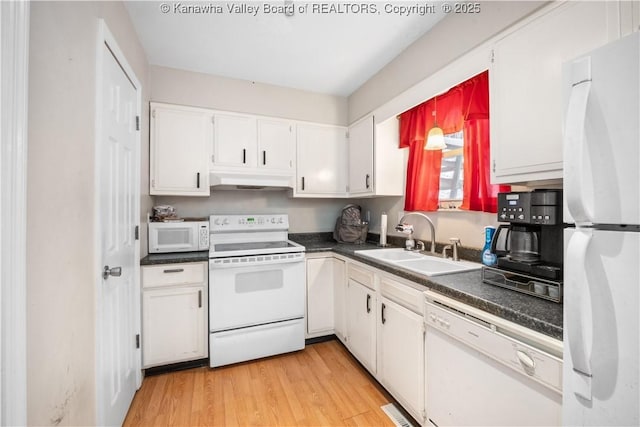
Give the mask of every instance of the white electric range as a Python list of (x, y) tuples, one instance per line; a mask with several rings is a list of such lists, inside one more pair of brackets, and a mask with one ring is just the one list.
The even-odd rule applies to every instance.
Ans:
[(210, 366), (215, 367), (303, 349), (305, 341), (305, 258), (304, 247), (288, 239), (288, 216), (284, 214), (272, 215), (210, 215), (209, 285)]

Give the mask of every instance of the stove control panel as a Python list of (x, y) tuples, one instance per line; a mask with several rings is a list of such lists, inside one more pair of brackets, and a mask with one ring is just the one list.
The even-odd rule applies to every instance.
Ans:
[(210, 231), (213, 233), (217, 232), (238, 231), (247, 231), (254, 230), (259, 231), (282, 230), (288, 230), (289, 226), (287, 214), (269, 214), (265, 215), (210, 215)]

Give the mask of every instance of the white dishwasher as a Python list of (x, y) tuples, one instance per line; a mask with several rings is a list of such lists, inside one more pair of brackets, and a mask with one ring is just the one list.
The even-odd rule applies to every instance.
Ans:
[(561, 425), (562, 385), (562, 342), (525, 328), (433, 292), (427, 290), (425, 317), (426, 326), (425, 349), (426, 388), (425, 392), (427, 425), (442, 426), (456, 425), (493, 426), (519, 426), (523, 425), (552, 426)]

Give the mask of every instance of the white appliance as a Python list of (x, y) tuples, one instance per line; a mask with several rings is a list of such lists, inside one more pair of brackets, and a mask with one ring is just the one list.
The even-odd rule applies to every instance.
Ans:
[(433, 292), (426, 290), (425, 321), (425, 363), (426, 377), (425, 402), (428, 421), (425, 425), (440, 426), (560, 426), (562, 414), (562, 342), (511, 323)]
[(303, 349), (305, 344), (305, 247), (288, 240), (288, 215), (211, 215), (210, 220), (210, 239), (209, 266), (210, 366), (215, 367)]
[(166, 253), (179, 252), (204, 251), (209, 249), (209, 221), (193, 219), (185, 219), (181, 221), (165, 222), (148, 222), (148, 233), (149, 253)]
[(640, 321), (640, 107), (640, 35), (635, 33), (566, 64), (564, 70), (568, 103), (565, 120), (564, 167), (565, 221), (576, 226), (565, 229), (564, 282), (564, 335), (565, 339), (563, 403), (563, 424), (568, 425), (640, 425), (640, 385), (639, 381)]

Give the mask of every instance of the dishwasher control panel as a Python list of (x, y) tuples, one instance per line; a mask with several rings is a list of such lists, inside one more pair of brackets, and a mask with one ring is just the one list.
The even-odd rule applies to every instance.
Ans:
[(428, 334), (429, 328), (434, 328), (448, 335), (499, 362), (533, 379), (558, 392), (562, 392), (562, 360), (524, 342), (527, 338), (519, 339), (515, 336), (509, 336), (499, 330), (495, 325), (480, 318), (436, 302), (426, 302), (425, 321)]

